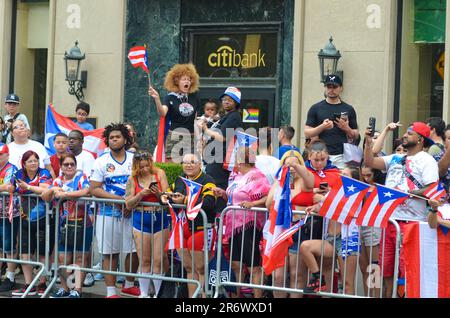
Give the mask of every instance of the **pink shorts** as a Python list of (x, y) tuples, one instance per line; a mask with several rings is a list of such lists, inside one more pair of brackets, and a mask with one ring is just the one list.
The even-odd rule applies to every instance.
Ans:
[[(394, 275), (395, 254), (396, 234), (396, 229), (394, 225), (389, 222), (384, 235), (381, 233), (380, 247), (379, 252), (379, 256), (378, 260), (383, 272), (383, 277), (393, 277)], [(404, 254), (402, 249), (400, 249), (399, 266), (398, 273), (398, 277), (404, 277), (405, 271), (404, 258)], [(406, 222), (402, 221), (397, 221), (400, 227), (400, 231), (403, 238), (404, 228)]]

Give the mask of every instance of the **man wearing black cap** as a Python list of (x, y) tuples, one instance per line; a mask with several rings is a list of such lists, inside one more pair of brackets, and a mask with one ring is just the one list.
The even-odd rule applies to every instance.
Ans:
[(12, 122), (16, 120), (20, 120), (23, 122), (27, 129), (31, 129), (30, 128), (26, 115), (20, 113), (19, 110), (20, 98), (15, 94), (10, 94), (6, 96), (5, 103), (5, 108), (7, 113), (4, 117), (5, 122), (8, 130), (6, 137), (6, 143), (8, 144), (13, 141), (12, 138)]
[(326, 143), (330, 155), (330, 159), (337, 167), (341, 169), (345, 168), (345, 164), (343, 158), (343, 143), (352, 142), (359, 139), (359, 135), (356, 112), (352, 106), (342, 101), (340, 97), (342, 90), (342, 81), (340, 77), (336, 75), (328, 75), (324, 81), (326, 99), (313, 105), (308, 112), (305, 130), (305, 137), (309, 139), (317, 136)]

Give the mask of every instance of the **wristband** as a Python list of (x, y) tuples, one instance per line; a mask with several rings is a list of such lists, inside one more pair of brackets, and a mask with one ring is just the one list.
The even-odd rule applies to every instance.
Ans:
[(437, 210), (436, 210), (430, 207), (429, 209), (429, 213), (430, 212), (434, 214), (435, 214), (439, 211)]

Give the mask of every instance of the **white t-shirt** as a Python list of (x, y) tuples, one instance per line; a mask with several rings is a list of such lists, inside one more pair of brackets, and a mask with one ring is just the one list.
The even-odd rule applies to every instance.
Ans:
[[(132, 169), (133, 153), (126, 151), (126, 157), (123, 162), (119, 163), (113, 158), (110, 152), (105, 153), (96, 159), (94, 165), (90, 180), (91, 181), (99, 182), (103, 183), (103, 188), (106, 192), (123, 197), (125, 196), (126, 188), (126, 184), (130, 175), (131, 175)], [(121, 211), (117, 207), (109, 205), (101, 205), (98, 213), (108, 216), (121, 216)]]
[(257, 155), (256, 158), (255, 167), (259, 169), (266, 177), (270, 184), (272, 186), (275, 181), (275, 177), (280, 167), (280, 160), (272, 156), (264, 155)]
[(50, 158), (44, 146), (38, 142), (32, 140), (28, 140), (27, 144), (18, 144), (15, 142), (8, 144), (9, 152), (9, 162), (15, 165), (18, 169), (22, 168), (21, 164), (21, 160), (24, 153), (31, 150), (37, 153), (39, 157), (39, 167), (43, 169), (46, 165), (50, 165)]
[[(405, 164), (410, 166), (411, 174), (423, 187), (439, 180), (438, 165), (434, 158), (424, 151), (422, 151), (413, 156), (408, 156)], [(394, 188), (407, 193), (409, 190), (418, 190), (417, 186), (412, 184), (412, 189), (408, 186), (408, 181), (404, 171), (404, 166), (400, 163), (404, 155), (392, 155), (383, 157), (387, 171), (386, 186), (390, 188)], [(395, 218), (427, 221), (427, 217), (428, 213), (425, 200), (412, 198), (414, 199), (408, 199), (402, 204), (398, 206), (392, 216)]]
[(82, 171), (88, 178), (91, 176), (95, 160), (94, 156), (89, 152), (84, 150), (83, 149), (81, 153), (80, 154), (76, 156), (77, 165), (77, 169), (78, 171)]

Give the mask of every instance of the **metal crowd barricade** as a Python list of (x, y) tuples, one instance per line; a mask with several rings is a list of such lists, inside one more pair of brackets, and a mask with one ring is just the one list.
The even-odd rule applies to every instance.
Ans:
[[(25, 298), (36, 285), (42, 275), (50, 275), (49, 268), (49, 258), (51, 250), (50, 241), (50, 231), (53, 218), (51, 211), (50, 204), (44, 201), (37, 195), (14, 195), (13, 216), (12, 220), (9, 219), (9, 207), (10, 193), (0, 193), (3, 215), (0, 219), (1, 229), (0, 234), (1, 238), (0, 255), (0, 262), (11, 263), (30, 266), (39, 268), (34, 277), (25, 291), (20, 297)], [(33, 220), (30, 219), (30, 213), (33, 213)], [(45, 246), (42, 245), (42, 240), (45, 240)], [(10, 248), (5, 247), (7, 241)], [(28, 260), (24, 259), (25, 255), (28, 255)], [(8, 228), (10, 232), (7, 236), (7, 228)], [(33, 275), (33, 269), (31, 269), (31, 275)], [(35, 252), (31, 253), (32, 248)], [(16, 226), (15, 222), (19, 223)]]
[[(199, 280), (185, 278), (184, 273), (185, 258), (181, 257), (181, 265), (182, 273), (181, 277), (176, 277), (174, 272), (175, 252), (169, 250), (170, 258), (165, 265), (164, 263), (166, 252), (164, 251), (167, 242), (163, 239), (159, 246), (155, 246), (155, 235), (152, 236), (152, 251), (159, 251), (161, 263), (160, 269), (171, 265), (169, 270), (162, 273), (145, 274), (132, 270), (137, 265), (130, 256), (128, 263), (122, 261), (126, 253), (123, 242), (123, 237), (127, 235), (134, 240), (132, 224), (126, 225), (126, 219), (114, 216), (112, 222), (118, 221), (120, 228), (131, 231), (132, 233), (123, 232), (121, 237), (115, 237), (111, 230), (111, 237), (105, 236), (105, 217), (99, 217), (99, 210), (104, 211), (105, 207), (115, 206), (117, 211), (123, 211), (125, 207), (125, 200), (102, 199), (91, 197), (84, 197), (70, 202), (76, 202), (74, 209), (77, 218), (70, 223), (76, 229), (82, 226), (82, 230), (73, 230), (73, 238), (69, 238), (68, 221), (67, 217), (60, 215), (61, 205), (66, 201), (59, 201), (56, 205), (55, 212), (55, 240), (56, 244), (54, 262), (57, 273), (63, 274), (62, 280), (66, 278), (63, 272), (72, 271), (79, 273), (99, 273), (106, 275), (123, 276), (137, 278), (157, 279), (178, 284), (183, 283), (196, 285), (196, 289), (193, 295), (194, 298), (198, 296), (203, 288), (206, 294), (211, 294), (207, 284), (202, 285)], [(168, 206), (163, 206), (158, 203), (141, 203), (137, 206), (142, 209), (141, 218), (141, 230), (144, 226), (144, 207), (152, 207), (156, 210), (148, 213), (157, 213), (160, 209), (164, 214)], [(114, 244), (114, 240), (120, 240), (119, 252), (100, 255), (101, 251), (105, 251), (104, 246), (98, 246), (94, 249), (99, 235), (101, 244)], [(101, 257), (109, 257), (109, 268), (93, 269), (90, 263), (96, 258), (95, 249)], [(208, 246), (207, 241), (208, 237), (207, 232), (211, 225), (207, 223), (206, 213), (201, 209), (200, 214), (203, 220), (204, 247)], [(75, 265), (75, 257), (71, 263), (66, 261), (69, 255), (81, 254), (81, 264)], [(47, 297), (55, 284), (58, 275), (55, 275), (46, 290), (42, 297)], [(209, 259), (208, 248), (203, 248), (205, 277)], [(120, 254), (117, 268), (112, 267), (112, 254)], [(152, 252), (150, 264), (153, 270), (155, 264)], [(61, 232), (62, 226), (66, 227), (64, 240)], [(184, 208), (184, 205), (173, 205), (174, 208)], [(141, 251), (143, 245), (144, 235), (141, 235)], [(195, 269), (195, 261), (193, 257), (191, 267)], [(77, 241), (77, 235), (82, 235), (82, 239)], [(84, 245), (92, 241), (90, 248)], [(61, 249), (58, 253), (58, 246), (62, 243)], [(159, 227), (163, 228), (163, 218)], [(82, 284), (80, 274), (78, 284)], [(152, 223), (151, 232), (156, 224)], [(172, 228), (169, 222), (169, 233)], [(59, 260), (58, 254), (64, 258)], [(99, 263), (104, 263), (102, 258)], [(130, 218), (132, 223), (133, 214)], [(128, 266), (128, 270), (124, 269)]]
[[(214, 298), (217, 298), (225, 291), (226, 287), (245, 288), (260, 289), (277, 293), (290, 293), (294, 295), (305, 294), (303, 287), (298, 285), (299, 280), (305, 287), (308, 282), (311, 273), (306, 266), (307, 274), (302, 273), (302, 262), (300, 252), (301, 241), (299, 232), (298, 240), (290, 247), (295, 247), (293, 253), (289, 253), (289, 257), (294, 257), (295, 267), (295, 274), (288, 272), (289, 258), (284, 267), (274, 271), (269, 277), (265, 277), (262, 266), (258, 266), (261, 271), (261, 278), (257, 284), (252, 283), (253, 272), (249, 270), (249, 280), (242, 279), (244, 238), (242, 238), (239, 263), (239, 271), (236, 275), (236, 283), (230, 280), (233, 269), (231, 260), (233, 253), (233, 240), (235, 235), (231, 235), (227, 244), (229, 248), (229, 265), (227, 275), (221, 275), (218, 269), (216, 273)], [(340, 280), (336, 276), (337, 255), (335, 251), (336, 239), (335, 236), (332, 243), (334, 249), (331, 261), (331, 277), (328, 290), (312, 293), (313, 295), (338, 298), (352, 298), (367, 297), (373, 294), (378, 297), (383, 297), (383, 268), (377, 265), (379, 270), (374, 272), (380, 286), (369, 286), (368, 295), (358, 292), (359, 283), (365, 284), (369, 282), (360, 281), (358, 272), (360, 269), (359, 256), (361, 252), (361, 228), (358, 226), (358, 241), (356, 265), (354, 276), (354, 292), (350, 294), (346, 293), (347, 264), (348, 256), (343, 259), (343, 268), (339, 268)], [(254, 219), (250, 223), (256, 224), (257, 213), (263, 213), (267, 222), (268, 210), (261, 208), (245, 209), (238, 206), (229, 206), (222, 211), (219, 221), (217, 253), (217, 264), (221, 264), (224, 246), (223, 236), (224, 226), (235, 228), (236, 212), (244, 213), (244, 218), (250, 217)], [(314, 218), (320, 217), (322, 224), (322, 228), (319, 239), (322, 240), (320, 257), (317, 261), (320, 271), (320, 287), (326, 283), (321, 280), (326, 268), (325, 262), (330, 260), (323, 257), (325, 244), (322, 236), (329, 230), (324, 228), (324, 219), (319, 216), (311, 214), (309, 225), (309, 237), (304, 239), (304, 241), (313, 239), (313, 232)], [(396, 227), (396, 238), (394, 264), (394, 268), (397, 269), (399, 264), (399, 254), (401, 243), (401, 236), (399, 224), (393, 218), (388, 221)], [(369, 267), (361, 270), (369, 270), (371, 276), (374, 266), (373, 259), (379, 255), (373, 255), (374, 244), (369, 251)], [(398, 271), (394, 270), (392, 298), (397, 297), (397, 285)], [(256, 227), (253, 227), (252, 256), (255, 248), (259, 248), (261, 242), (255, 242)], [(232, 213), (231, 224), (223, 224), (226, 213)], [(378, 263), (384, 265), (385, 250), (384, 247)], [(381, 241), (385, 243), (385, 228), (380, 232), (384, 239), (379, 241), (378, 246)], [(342, 291), (336, 285), (336, 278), (342, 283)], [(295, 215), (305, 216), (303, 211), (293, 211)], [(349, 241), (345, 239), (345, 252), (348, 248)], [(253, 258), (249, 267), (253, 267), (254, 261)], [(291, 282), (290, 287), (285, 283), (289, 280)], [(261, 250), (261, 257), (265, 251)], [(292, 280), (296, 281), (292, 287)], [(244, 228), (239, 232), (244, 233)], [(378, 294), (375, 289), (379, 289)], [(373, 231), (371, 233), (373, 239)]]

